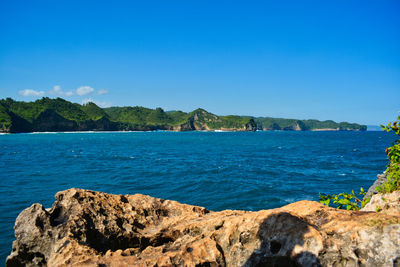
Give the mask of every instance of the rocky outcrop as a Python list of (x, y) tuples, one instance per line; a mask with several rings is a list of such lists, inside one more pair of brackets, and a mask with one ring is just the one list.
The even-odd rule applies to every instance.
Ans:
[(302, 121), (298, 120), (297, 122), (292, 125), (288, 126), (283, 128), (283, 130), (288, 131), (299, 131), (308, 130), (304, 123)]
[(389, 193), (379, 193), (378, 188), (382, 186), (386, 182), (388, 181), (386, 171), (381, 174), (377, 174), (377, 178), (373, 184), (368, 190), (363, 200), (370, 199), (369, 201), (361, 211), (374, 211), (383, 213), (388, 214), (400, 214), (400, 191), (396, 191)]
[(378, 173), (377, 178), (373, 184), (372, 185), (368, 190), (365, 196), (364, 195), (364, 199), (369, 198), (371, 198), (373, 195), (378, 193), (377, 188), (381, 186), (387, 181), (386, 172), (381, 173), (383, 174), (379, 174)]
[(383, 194), (376, 194), (372, 196), (370, 200), (365, 206), (362, 210), (365, 211), (373, 211), (380, 212), (388, 214), (400, 214), (400, 191), (395, 191), (395, 192)]
[(219, 123), (223, 121), (216, 115), (208, 112), (203, 109), (196, 109), (195, 111), (191, 112), (185, 123), (181, 124), (176, 127), (175, 126), (175, 130), (180, 131), (194, 131), (198, 130), (203, 131), (210, 131), (209, 123)]
[(282, 130), (282, 129), (279, 124), (275, 123), (272, 123), (269, 127), (261, 128), (263, 130)]
[(245, 124), (245, 130), (248, 131), (255, 131), (257, 130), (257, 126), (254, 120), (252, 119), (250, 119), (248, 123)]
[(336, 210), (312, 201), (301, 201), (276, 209), (253, 212), (227, 210), (219, 212), (212, 212), (207, 209), (143, 195), (115, 195), (79, 189), (71, 189), (56, 194), (56, 200), (51, 209), (45, 209), (41, 204), (35, 204), (21, 212), (15, 223), (15, 239), (12, 252), (7, 259), (6, 266), (181, 266), (398, 266), (400, 262), (400, 215), (371, 212)]
[(174, 127), (173, 126), (173, 130), (178, 131), (213, 131), (217, 130), (228, 131), (257, 131), (257, 125), (254, 120), (255, 119), (251, 119), (251, 118), (244, 122), (235, 122), (236, 126), (231, 126), (232, 122), (230, 123), (222, 118), (214, 114), (208, 112), (202, 109), (198, 109), (193, 111), (190, 116), (185, 123), (180, 124)]

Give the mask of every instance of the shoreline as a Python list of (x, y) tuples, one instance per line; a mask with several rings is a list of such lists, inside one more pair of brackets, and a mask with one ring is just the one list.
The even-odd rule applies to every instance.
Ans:
[[(28, 132), (0, 132), (0, 135), (28, 134), (56, 134), (63, 133), (67, 134), (82, 133), (130, 133), (153, 132), (208, 132), (222, 133), (235, 132), (371, 132), (371, 131), (353, 130), (345, 129), (347, 130), (329, 129), (323, 129), (301, 130), (258, 130), (254, 131), (236, 130), (221, 130), (217, 129), (215, 130), (194, 130), (190, 131), (168, 130), (162, 130), (134, 131), (92, 131), (94, 130), (88, 131), (58, 131)], [(382, 132), (380, 131), (372, 131), (374, 132)]]

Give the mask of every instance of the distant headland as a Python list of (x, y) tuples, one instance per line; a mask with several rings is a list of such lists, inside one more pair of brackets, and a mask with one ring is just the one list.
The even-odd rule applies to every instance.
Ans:
[(16, 101), (10, 98), (0, 100), (0, 132), (7, 133), (40, 132), (79, 131), (146, 131), (159, 130), (182, 131), (245, 131), (268, 130), (301, 131), (365, 131), (367, 126), (354, 123), (343, 122), (337, 123), (331, 120), (324, 121), (314, 120), (304, 120), (230, 115), (226, 116), (218, 116), (200, 108), (188, 113), (180, 111), (165, 111), (160, 108), (153, 109), (137, 106), (101, 108), (92, 102), (82, 105), (70, 102), (60, 98), (53, 99), (45, 97), (33, 102)]

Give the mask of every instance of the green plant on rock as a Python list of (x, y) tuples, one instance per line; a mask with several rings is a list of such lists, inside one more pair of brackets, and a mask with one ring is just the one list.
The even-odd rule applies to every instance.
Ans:
[(320, 203), (325, 205), (327, 206), (331, 206), (335, 207), (339, 209), (354, 210), (359, 210), (363, 207), (369, 202), (369, 198), (363, 200), (362, 197), (357, 197), (360, 195), (364, 197), (366, 193), (362, 187), (360, 189), (360, 193), (356, 195), (353, 189), (350, 194), (345, 192), (338, 194), (323, 194), (319, 193), (319, 199)]
[[(387, 155), (389, 160), (389, 164), (387, 166), (386, 173), (387, 181), (381, 186), (377, 188), (378, 192), (383, 193), (389, 193), (400, 189), (400, 138), (393, 143), (392, 147), (387, 148), (385, 151)], [(386, 126), (381, 125), (382, 129), (388, 132), (393, 132), (400, 137), (400, 116), (398, 116), (396, 122), (390, 123)]]

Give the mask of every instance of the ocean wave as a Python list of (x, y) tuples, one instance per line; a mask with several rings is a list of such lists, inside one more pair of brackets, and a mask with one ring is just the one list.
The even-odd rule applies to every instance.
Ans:
[(29, 134), (58, 134), (61, 132), (32, 132), (30, 133), (26, 133)]

